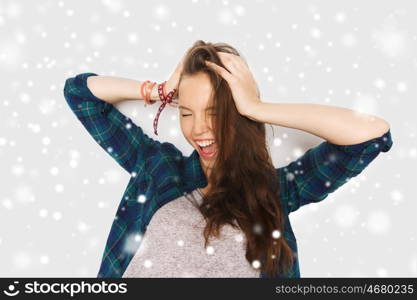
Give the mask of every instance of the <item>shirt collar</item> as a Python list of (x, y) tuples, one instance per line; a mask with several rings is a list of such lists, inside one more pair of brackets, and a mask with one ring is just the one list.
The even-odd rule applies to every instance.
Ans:
[(201, 188), (207, 186), (208, 182), (206, 178), (205, 174), (201, 166), (198, 151), (194, 149), (190, 156), (185, 157), (185, 173), (184, 175), (185, 181), (184, 185), (187, 192), (190, 192), (197, 188)]

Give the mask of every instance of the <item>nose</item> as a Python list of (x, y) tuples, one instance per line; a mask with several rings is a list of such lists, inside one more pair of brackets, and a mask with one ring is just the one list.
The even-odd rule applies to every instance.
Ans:
[(210, 120), (209, 120), (204, 117), (196, 117), (195, 121), (194, 122), (194, 128), (193, 126), (194, 136), (196, 136), (196, 137), (204, 135), (204, 133), (205, 133), (211, 130), (211, 127)]

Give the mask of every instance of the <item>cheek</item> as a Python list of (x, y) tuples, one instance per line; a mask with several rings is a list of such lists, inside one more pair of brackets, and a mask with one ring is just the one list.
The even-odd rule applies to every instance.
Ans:
[(180, 121), (180, 124), (181, 130), (184, 136), (187, 140), (191, 139), (192, 127), (192, 123), (188, 121)]

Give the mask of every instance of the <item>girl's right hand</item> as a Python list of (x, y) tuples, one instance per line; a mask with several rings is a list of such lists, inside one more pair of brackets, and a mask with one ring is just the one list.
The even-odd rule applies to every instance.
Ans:
[(169, 104), (172, 105), (170, 106), (177, 107), (178, 105), (178, 93), (179, 79), (181, 74), (183, 70), (183, 65), (185, 58), (185, 54), (170, 77), (165, 84), (165, 90), (167, 93), (173, 90), (174, 89), (176, 89), (176, 91), (172, 98), (173, 102)]

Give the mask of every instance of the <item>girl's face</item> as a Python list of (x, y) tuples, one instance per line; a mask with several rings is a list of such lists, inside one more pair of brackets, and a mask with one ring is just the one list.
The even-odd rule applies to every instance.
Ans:
[[(214, 110), (212, 96), (211, 98), (212, 88), (208, 75), (204, 73), (199, 73), (196, 75), (183, 77), (180, 82), (179, 86), (178, 99), (179, 117), (181, 129), (184, 136), (191, 146), (197, 150), (200, 156), (200, 160), (206, 169), (210, 167), (217, 152), (217, 145), (215, 142), (213, 127)], [(214, 141), (211, 146), (206, 147), (204, 152), (202, 146)]]

